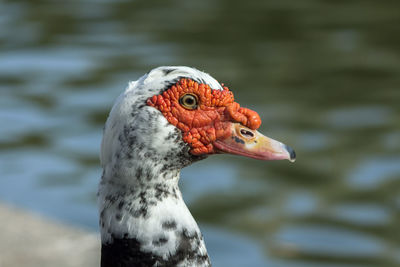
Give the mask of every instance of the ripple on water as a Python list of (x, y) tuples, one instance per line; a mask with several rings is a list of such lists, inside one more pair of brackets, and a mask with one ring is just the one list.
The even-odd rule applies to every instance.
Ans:
[(291, 193), (288, 197), (287, 202), (286, 200), (285, 211), (291, 216), (303, 216), (311, 213), (315, 211), (318, 205), (318, 203), (319, 199), (314, 195), (309, 192), (305, 191), (298, 191)]
[(305, 150), (312, 151), (319, 151), (325, 149), (326, 149), (333, 144), (334, 140), (329, 134), (321, 132), (313, 132), (309, 131), (301, 134), (297, 137), (298, 141), (297, 142), (303, 146)]
[(374, 203), (344, 203), (334, 206), (331, 213), (333, 217), (347, 221), (353, 223), (360, 225), (371, 226), (382, 226), (389, 223), (392, 218), (390, 211), (387, 207)]
[(9, 52), (0, 54), (0, 59), (2, 63), (0, 66), (0, 71), (2, 74), (15, 75), (20, 75), (26, 73), (36, 73), (41, 72), (47, 74), (46, 79), (49, 79), (49, 75), (51, 76), (56, 75), (64, 77), (68, 75), (80, 75), (94, 66), (94, 62), (89, 59), (84, 51), (73, 49), (67, 49), (63, 48), (55, 49), (47, 49), (49, 48), (41, 50), (28, 50), (13, 52)]
[(400, 157), (380, 157), (368, 158), (364, 160), (350, 172), (349, 176), (348, 181), (351, 187), (364, 190), (371, 190), (383, 184), (392, 180), (399, 179), (400, 167)]
[[(0, 189), (0, 194), (2, 199), (19, 204), (27, 205), (35, 210), (45, 208), (51, 205), (49, 199), (55, 200), (63, 194), (69, 194), (68, 190), (62, 189), (57, 193), (55, 198), (48, 198), (49, 195), (46, 196), (46, 188), (40, 184), (38, 178), (51, 175), (56, 179), (58, 174), (63, 174), (72, 173), (77, 170), (75, 163), (57, 155), (46, 152), (41, 152), (25, 149), (26, 150), (12, 152), (0, 155), (0, 168), (2, 171), (2, 181)], [(49, 190), (48, 194), (53, 194)], [(44, 163), (46, 167), (43, 167)]]
[(297, 225), (287, 225), (282, 227), (274, 237), (274, 241), (278, 247), (283, 246), (295, 247), (296, 251), (313, 255), (323, 255), (339, 257), (344, 257), (361, 258), (359, 257), (371, 258), (380, 257), (384, 252), (386, 247), (380, 239), (361, 233), (354, 231), (320, 225), (309, 225), (305, 226)]
[(182, 170), (180, 183), (184, 198), (187, 203), (191, 203), (197, 198), (207, 193), (212, 193), (226, 190), (233, 187), (237, 180), (236, 176), (237, 170), (236, 166), (222, 162), (216, 163), (211, 162), (211, 159), (209, 159), (190, 166)]
[(367, 127), (382, 126), (387, 125), (390, 120), (392, 114), (392, 110), (388, 107), (384, 106), (363, 106), (359, 107), (336, 108), (328, 113), (328, 114), (324, 117), (329, 125), (337, 129), (353, 129)]
[[(222, 229), (218, 229), (211, 227), (202, 227), (209, 254), (212, 262), (214, 266), (224, 266), (237, 267), (250, 266), (252, 267), (265, 266), (265, 259), (263, 254), (259, 247), (254, 242), (254, 241), (236, 233), (235, 234), (227, 232)], [(237, 257), (237, 255), (245, 255), (245, 257)]]
[(33, 107), (31, 108), (26, 107), (22, 109), (10, 108), (4, 108), (0, 114), (0, 119), (3, 125), (7, 125), (7, 127), (0, 127), (0, 141), (4, 138), (15, 139), (15, 137), (22, 136), (28, 133), (35, 133), (39, 132), (42, 134), (49, 134), (49, 129), (59, 128), (65, 127), (65, 125), (77, 125), (71, 118), (71, 117), (64, 114), (61, 116), (57, 116), (44, 110), (38, 109)]
[(85, 226), (95, 228), (97, 224), (97, 210), (93, 202), (77, 203), (78, 199), (93, 192), (90, 190), (95, 190), (98, 180), (101, 174), (101, 170), (89, 171), (82, 171), (75, 162), (57, 154), (49, 151), (41, 151), (25, 149), (22, 151), (16, 151), (5, 154), (0, 154), (0, 169), (2, 173), (0, 191), (1, 200), (17, 204), (54, 218), (71, 223)]
[(66, 134), (61, 134), (55, 141), (55, 147), (64, 153), (71, 153), (78, 154), (82, 155), (95, 156), (100, 154), (100, 146), (102, 137), (102, 133), (100, 129), (94, 131), (73, 133), (69, 132)]

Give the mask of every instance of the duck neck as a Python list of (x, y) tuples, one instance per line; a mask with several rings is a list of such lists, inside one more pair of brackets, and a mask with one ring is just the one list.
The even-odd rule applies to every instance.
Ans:
[(162, 168), (155, 167), (147, 168), (148, 164), (129, 168), (119, 173), (109, 172), (105, 169), (99, 188), (100, 225), (102, 240), (102, 251), (101, 266), (167, 266), (182, 265), (209, 266), (210, 264), (201, 233), (196, 223), (185, 204), (178, 186), (180, 169)]

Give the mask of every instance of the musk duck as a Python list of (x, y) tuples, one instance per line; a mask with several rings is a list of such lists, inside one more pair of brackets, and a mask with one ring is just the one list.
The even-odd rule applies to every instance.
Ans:
[(98, 203), (100, 215), (101, 247), (101, 267), (130, 266), (211, 266), (210, 261), (200, 229), (184, 202), (178, 185), (181, 169), (212, 154), (229, 153), (261, 160), (295, 160), (295, 152), (290, 147), (263, 135), (257, 131), (261, 124), (261, 118), (255, 111), (242, 107), (235, 100), (231, 91), (208, 74), (193, 68), (180, 66), (163, 66), (152, 70), (137, 80), (129, 83), (126, 89), (115, 102), (105, 125), (100, 155), (103, 172), (98, 192)]

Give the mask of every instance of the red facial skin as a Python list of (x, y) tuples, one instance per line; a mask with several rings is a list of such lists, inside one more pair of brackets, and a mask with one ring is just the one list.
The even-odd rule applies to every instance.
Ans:
[[(262, 121), (256, 112), (246, 108), (242, 108), (234, 99), (233, 93), (227, 87), (223, 86), (223, 90), (215, 89), (211, 89), (209, 85), (205, 84), (200, 84), (190, 79), (183, 78), (160, 95), (155, 95), (147, 100), (147, 105), (154, 107), (161, 111), (165, 118), (172, 124), (178, 128), (183, 132), (183, 139), (191, 148), (190, 152), (194, 155), (214, 154), (218, 152), (212, 143), (217, 140), (223, 140), (231, 136), (231, 123), (237, 122), (253, 130), (259, 129)], [(194, 109), (188, 109), (184, 107), (179, 103), (179, 99), (184, 95), (189, 93), (196, 95), (198, 99), (198, 106)]]

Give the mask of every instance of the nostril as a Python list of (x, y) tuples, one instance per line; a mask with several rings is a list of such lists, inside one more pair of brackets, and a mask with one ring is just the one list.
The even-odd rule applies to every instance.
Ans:
[(245, 129), (241, 129), (240, 132), (243, 136), (248, 138), (252, 138), (254, 137), (254, 133), (250, 131)]

